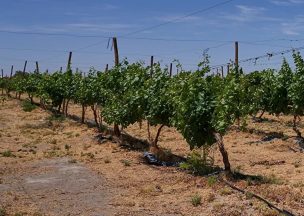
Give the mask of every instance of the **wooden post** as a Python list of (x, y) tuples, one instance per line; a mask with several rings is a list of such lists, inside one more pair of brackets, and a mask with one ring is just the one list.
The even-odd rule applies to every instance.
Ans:
[(221, 73), (223, 79), (224, 77), (224, 68), (225, 67), (221, 66)]
[(40, 74), (39, 73), (39, 65), (37, 60), (36, 62), (36, 73)]
[[(118, 48), (117, 39), (118, 38), (114, 37), (111, 39), (113, 40), (114, 54), (115, 62), (115, 66), (118, 66), (119, 64), (119, 57)], [(114, 123), (114, 134), (115, 136), (120, 137), (121, 135), (120, 128), (119, 130), (119, 125), (116, 123)]]
[[(3, 81), (4, 75), (3, 69), (2, 68), (1, 71), (1, 75)], [(2, 92), (2, 96), (4, 94), (4, 90), (2, 86), (1, 90)]]
[(118, 49), (117, 38), (115, 37), (113, 37), (113, 42), (114, 52), (115, 62), (115, 66), (118, 66), (119, 64), (119, 56)]
[(25, 75), (27, 63), (27, 61), (25, 61), (23, 72), (23, 75)]
[(230, 70), (230, 64), (227, 64), (227, 76), (229, 74)]
[(106, 64), (105, 72), (108, 72), (108, 64)]
[(170, 67), (169, 74), (171, 78), (172, 76), (172, 69), (173, 65), (174, 64), (170, 63)]
[(70, 52), (69, 55), (67, 67), (67, 71), (71, 69), (71, 64), (72, 56), (72, 52)]
[(236, 68), (238, 68), (239, 62), (239, 58), (238, 54), (239, 56), (238, 49), (238, 43), (236, 40), (235, 45), (235, 64)]
[(153, 72), (154, 58), (154, 56), (151, 56), (150, 63), (150, 76), (152, 76)]
[(13, 72), (14, 66), (12, 64), (11, 69), (10, 78), (12, 78), (13, 74)]

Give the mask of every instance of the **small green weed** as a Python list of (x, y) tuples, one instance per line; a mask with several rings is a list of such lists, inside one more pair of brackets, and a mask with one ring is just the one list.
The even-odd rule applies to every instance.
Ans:
[(48, 117), (47, 118), (48, 121), (57, 121), (62, 122), (66, 119), (64, 115), (58, 114), (54, 114), (56, 113), (53, 114)]
[(23, 110), (24, 111), (26, 112), (30, 112), (37, 108), (37, 106), (33, 104), (28, 100), (24, 100), (26, 101), (23, 101), (21, 105)]
[(16, 157), (12, 152), (11, 150), (7, 150), (1, 153), (3, 157)]
[(211, 187), (217, 182), (217, 178), (214, 176), (210, 176), (209, 178), (208, 176), (207, 183), (210, 188)]
[(6, 210), (5, 209), (0, 207), (0, 216), (6, 216), (7, 214)]
[(125, 165), (123, 166), (130, 166), (131, 165), (131, 161), (125, 159), (123, 160), (120, 161)]
[(193, 195), (191, 198), (191, 202), (194, 207), (196, 207), (201, 204), (201, 200), (202, 200), (201, 196), (197, 194)]
[(219, 168), (214, 166), (214, 160), (209, 154), (209, 150), (210, 149), (206, 148), (201, 152), (199, 152), (198, 149), (193, 150), (189, 156), (188, 157), (186, 162), (180, 164), (180, 168), (191, 171), (193, 174), (200, 175), (206, 175), (215, 172), (219, 170)]
[(65, 144), (65, 150), (68, 151), (70, 150), (71, 146), (67, 144)]

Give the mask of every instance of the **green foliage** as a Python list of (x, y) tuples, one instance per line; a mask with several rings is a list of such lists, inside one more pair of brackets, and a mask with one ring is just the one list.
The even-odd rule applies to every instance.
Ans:
[(192, 149), (195, 147), (200, 147), (206, 144), (210, 145), (216, 142), (213, 135), (214, 128), (212, 122), (213, 115), (215, 107), (215, 97), (213, 93), (210, 89), (208, 84), (205, 79), (201, 76), (201, 72), (198, 71), (193, 73), (183, 72), (173, 78), (170, 91), (171, 95), (172, 104), (174, 105), (174, 114), (172, 118), (172, 123), (175, 128), (182, 134)]
[(24, 100), (21, 105), (23, 110), (23, 111), (28, 112), (30, 112), (37, 108), (37, 107), (36, 105), (31, 103), (32, 102), (28, 100)]
[(16, 157), (12, 152), (11, 150), (7, 150), (1, 153), (3, 157)]
[(144, 84), (148, 76), (147, 71), (141, 63), (129, 64), (126, 60), (124, 63), (110, 70), (104, 78), (104, 82), (103, 83), (106, 90), (106, 98), (105, 103), (102, 110), (102, 114), (104, 117), (106, 122), (110, 124), (116, 124), (121, 125), (125, 128), (127, 126), (143, 119), (144, 96)]
[(210, 176), (210, 178), (209, 176), (207, 180), (207, 184), (210, 188), (211, 187), (216, 184), (217, 180), (218, 179), (214, 176)]
[(144, 118), (148, 120), (151, 125), (162, 125), (171, 126), (170, 120), (173, 116), (173, 106), (170, 99), (171, 97), (169, 90), (171, 83), (171, 79), (169, 76), (167, 69), (163, 70), (161, 69), (159, 64), (155, 64), (153, 68), (153, 72), (149, 78), (145, 80), (143, 92), (144, 102), (143, 100), (144, 108)]
[(0, 216), (7, 216), (7, 213), (5, 209), (1, 207), (0, 208)]
[(199, 194), (196, 194), (191, 197), (191, 202), (194, 207), (196, 207), (200, 205), (201, 203), (202, 198), (201, 197)]
[(248, 105), (246, 102), (247, 95), (244, 87), (245, 83), (243, 72), (237, 68), (234, 68), (230, 73), (226, 79), (224, 84), (223, 89), (220, 94), (216, 98), (216, 102), (215, 109), (212, 121), (213, 121), (213, 125), (216, 131), (222, 134), (224, 134), (230, 125), (237, 121), (242, 121), (243, 124), (245, 124), (245, 120), (244, 117), (248, 114), (249, 108), (248, 110)]
[(273, 91), (274, 91), (272, 99), (272, 103), (271, 112), (277, 115), (281, 113), (288, 114), (290, 113), (290, 108), (292, 104), (292, 102), (289, 97), (288, 94), (289, 96), (290, 87), (293, 81), (293, 73), (288, 63), (284, 57), (284, 59), (281, 68), (278, 73), (275, 80), (274, 87)]
[(180, 163), (180, 168), (188, 170), (195, 174), (200, 175), (206, 175), (216, 171), (217, 169), (218, 168), (214, 167), (214, 159), (211, 157), (210, 157), (208, 148), (204, 147), (202, 154), (198, 149), (193, 150), (189, 156), (188, 154), (187, 161), (181, 164)]
[(293, 55), (294, 62), (296, 67), (293, 79), (291, 84), (290, 85), (289, 97), (292, 103), (292, 113), (295, 115), (303, 115), (304, 113), (304, 61), (300, 54), (295, 52)]
[(66, 119), (64, 115), (54, 113), (46, 118), (48, 119), (46, 120), (51, 121), (57, 121), (62, 122)]
[[(144, 66), (141, 62), (130, 63), (125, 60), (120, 64), (105, 72), (98, 72), (92, 67), (86, 77), (79, 73), (73, 73), (70, 66), (66, 72), (55, 72), (50, 74), (26, 73), (18, 72), (11, 78), (0, 79), (0, 87), (5, 88), (7, 92), (14, 91), (18, 93), (27, 93), (32, 103), (33, 96), (40, 98), (45, 104), (60, 108), (64, 101), (73, 101), (85, 107), (90, 106), (94, 110), (95, 122), (98, 107), (105, 123), (119, 125), (125, 128), (134, 123), (146, 120), (153, 126), (161, 125), (175, 128), (181, 133), (191, 148), (207, 147), (213, 145), (220, 136), (225, 134), (232, 124), (236, 122), (245, 126), (247, 116), (266, 111), (272, 114), (291, 113), (295, 116), (304, 115), (304, 62), (300, 54), (295, 52), (293, 56), (296, 67), (294, 74), (285, 59), (278, 73), (271, 69), (255, 72), (245, 75), (241, 69), (237, 68), (232, 69), (230, 74), (225, 78), (206, 75), (210, 72), (209, 63), (209, 57), (205, 52), (202, 61), (198, 66), (198, 71), (184, 71), (181, 65), (178, 61), (179, 74), (173, 77), (169, 77), (168, 68), (161, 68), (159, 64), (154, 64), (153, 68)], [(194, 153), (183, 166), (197, 173), (209, 173), (206, 169), (207, 159)], [(31, 110), (35, 107), (27, 100), (22, 106), (26, 110)], [(63, 120), (61, 116), (53, 116), (48, 120)]]

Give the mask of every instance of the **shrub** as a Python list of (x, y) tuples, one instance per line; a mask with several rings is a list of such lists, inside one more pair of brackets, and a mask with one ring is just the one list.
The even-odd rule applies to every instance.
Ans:
[(37, 108), (37, 106), (33, 104), (28, 100), (24, 100), (26, 101), (23, 101), (21, 105), (22, 105), (22, 107), (23, 111), (28, 112), (30, 112)]
[(201, 204), (201, 196), (197, 194), (193, 195), (191, 198), (191, 202), (194, 207), (196, 207)]

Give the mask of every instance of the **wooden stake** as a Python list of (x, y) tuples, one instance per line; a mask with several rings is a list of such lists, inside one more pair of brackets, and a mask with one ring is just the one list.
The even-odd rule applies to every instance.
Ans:
[(235, 66), (238, 67), (239, 63), (239, 57), (238, 54), (239, 56), (238, 51), (238, 43), (236, 40), (235, 45)]
[(230, 70), (230, 64), (227, 64), (227, 76), (229, 74)]
[[(2, 68), (1, 71), (1, 75), (3, 81), (4, 75), (3, 69)], [(4, 90), (2, 86), (1, 90), (2, 92), (2, 96), (4, 94)]]
[[(118, 49), (117, 38), (115, 37), (113, 37), (114, 54), (115, 62), (115, 66), (118, 66), (119, 64), (119, 56)], [(118, 137), (122, 136), (121, 135), (121, 131), (120, 133), (119, 125), (118, 124), (114, 124), (114, 135)]]
[(12, 64), (11, 69), (10, 78), (12, 78), (13, 74), (13, 72), (14, 66)]
[(223, 79), (224, 77), (224, 68), (225, 67), (221, 66), (221, 73)]
[(39, 65), (37, 60), (36, 62), (36, 73), (40, 74), (39, 73)]
[(72, 52), (70, 52), (69, 55), (67, 67), (67, 71), (71, 69), (71, 64), (72, 56)]
[(174, 64), (170, 63), (170, 67), (169, 74), (171, 78), (172, 76), (172, 69), (173, 65)]
[(27, 61), (25, 61), (23, 72), (23, 75), (25, 75), (27, 63)]
[(150, 63), (150, 76), (152, 76), (153, 72), (154, 58), (154, 56), (151, 56)]
[(115, 66), (118, 66), (119, 64), (119, 56), (118, 49), (117, 38), (115, 37), (113, 37), (113, 41), (114, 53), (115, 62)]

